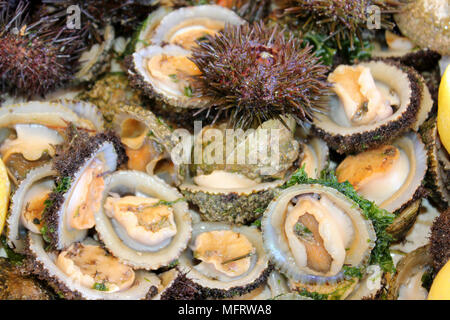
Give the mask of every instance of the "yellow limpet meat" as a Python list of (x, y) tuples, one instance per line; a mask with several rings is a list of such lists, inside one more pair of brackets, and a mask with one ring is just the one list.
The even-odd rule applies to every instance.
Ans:
[(146, 125), (142, 122), (134, 119), (128, 119), (123, 122), (121, 128), (121, 132), (120, 134), (122, 143), (131, 149), (136, 150), (140, 148), (144, 143), (144, 141), (148, 134), (148, 130)]
[(340, 271), (344, 263), (346, 255), (346, 249), (352, 238), (354, 233), (351, 221), (329, 200), (323, 197), (320, 200), (310, 196), (302, 196), (296, 205), (288, 211), (284, 225), (284, 233), (297, 266), (301, 268), (307, 267), (311, 270), (319, 274), (335, 275)]
[(433, 282), (428, 295), (428, 300), (450, 300), (450, 259), (441, 269), (436, 276)]
[(127, 156), (128, 156), (128, 161), (127, 165), (128, 169), (133, 170), (141, 171), (145, 172), (148, 163), (155, 158), (159, 154), (148, 144), (143, 144), (138, 150), (127, 147), (125, 147)]
[(240, 276), (249, 270), (251, 263), (251, 255), (255, 253), (255, 249), (251, 242), (242, 234), (229, 230), (220, 230), (201, 233), (196, 239), (193, 250), (194, 256), (197, 259), (210, 264), (218, 271), (228, 276), (233, 277)]
[(0, 233), (1, 235), (3, 229), (6, 218), (6, 215), (8, 208), (10, 192), (10, 182), (8, 177), (7, 170), (1, 158), (0, 161)]
[(173, 32), (170, 38), (169, 43), (179, 45), (185, 49), (189, 50), (198, 45), (194, 42), (208, 35), (214, 35), (224, 28), (224, 22), (210, 19), (206, 18), (197, 18), (195, 19), (191, 19), (184, 22), (177, 26), (177, 30)]
[(450, 124), (449, 126), (450, 118), (450, 64), (446, 69), (440, 83), (438, 97), (438, 106), (437, 125), (440, 139), (446, 150), (450, 153)]
[(397, 35), (388, 30), (385, 31), (385, 36), (386, 42), (390, 49), (394, 50), (395, 51), (409, 51), (413, 49), (414, 45), (408, 38), (400, 36)]
[(351, 67), (353, 66), (339, 65), (328, 77), (328, 81), (333, 84), (333, 89), (339, 97), (342, 103), (346, 115), (349, 121), (357, 125), (362, 125), (369, 124), (386, 119), (393, 114), (389, 99), (384, 96), (384, 95), (376, 85), (369, 68), (362, 66)]
[(95, 224), (94, 214), (100, 209), (101, 203), (101, 198), (104, 187), (104, 180), (102, 176), (104, 169), (103, 163), (99, 160), (95, 158), (82, 175), (75, 188), (67, 209), (68, 211), (68, 216), (69, 224), (72, 228), (81, 230), (93, 228)]
[(348, 181), (358, 192), (369, 200), (374, 201), (380, 205), (397, 191), (403, 184), (407, 178), (410, 165), (407, 156), (395, 146), (391, 145), (384, 145), (378, 148), (366, 151), (359, 154), (346, 157), (342, 163), (337, 167), (336, 174), (339, 182), (343, 182)]
[(395, 146), (389, 145), (384, 145), (379, 148), (367, 151), (359, 154), (346, 157), (342, 163), (337, 167), (336, 174), (339, 182), (341, 183), (347, 181), (358, 191), (367, 180), (376, 178), (379, 175), (384, 175), (390, 171), (400, 156), (400, 151)]
[(50, 191), (46, 191), (48, 192), (43, 192), (32, 199), (26, 204), (21, 216), (21, 220), (24, 226), (31, 231), (36, 233), (40, 233), (40, 231), (44, 225), (44, 221), (42, 217), (45, 207), (45, 202), (48, 198)]
[(55, 149), (54, 146), (63, 143), (63, 138), (55, 131), (41, 125), (35, 124), (18, 124), (14, 126), (17, 137), (14, 139), (7, 139), (1, 146), (0, 151), (2, 158), (6, 160), (11, 154), (17, 153), (22, 154), (25, 159), (29, 161), (35, 161), (41, 158), (44, 152), (53, 157), (55, 153)]
[(113, 197), (107, 197), (104, 207), (106, 214), (110, 217), (115, 219), (126, 231), (131, 238), (144, 245), (153, 246), (160, 244), (176, 235), (177, 229), (174, 219), (173, 209), (170, 206), (158, 204), (159, 199), (134, 196), (126, 196), (121, 198)]
[(101, 291), (110, 292), (115, 292), (125, 290), (129, 288), (133, 285), (135, 278), (135, 274), (132, 268), (123, 264), (116, 258), (111, 255), (101, 247), (96, 245), (85, 245), (78, 243), (71, 245), (68, 249), (61, 252), (58, 256), (55, 263), (63, 272), (75, 281), (88, 288), (96, 289)]
[(192, 76), (200, 75), (201, 73), (195, 63), (188, 59), (188, 56), (176, 55), (178, 56), (172, 56), (164, 54), (160, 54), (152, 57), (147, 61), (147, 67), (152, 77), (157, 80), (165, 84), (169, 88), (175, 92), (183, 92), (185, 87), (189, 86), (189, 81)]

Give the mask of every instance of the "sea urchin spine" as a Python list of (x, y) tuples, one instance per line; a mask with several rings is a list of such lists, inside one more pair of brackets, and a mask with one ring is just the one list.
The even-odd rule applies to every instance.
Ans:
[(213, 37), (208, 37), (208, 41), (198, 42), (199, 47), (194, 49), (191, 60), (196, 64), (203, 74), (196, 77), (194, 90), (196, 95), (207, 98), (210, 102), (206, 108), (209, 112), (215, 112), (217, 117), (226, 115), (235, 127), (249, 128), (270, 119), (280, 119), (282, 115), (292, 114), (299, 122), (312, 120), (312, 111), (322, 110), (320, 100), (327, 86), (326, 81), (327, 68), (321, 64), (311, 51), (311, 47), (302, 48), (300, 39), (292, 37), (285, 38), (284, 31), (269, 27), (260, 22), (251, 25), (233, 26), (226, 26), (224, 31)]

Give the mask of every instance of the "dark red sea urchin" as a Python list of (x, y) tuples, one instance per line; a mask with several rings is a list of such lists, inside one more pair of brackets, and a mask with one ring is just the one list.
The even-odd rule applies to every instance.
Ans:
[(7, 93), (23, 95), (30, 97), (37, 95), (43, 95), (67, 82), (72, 76), (75, 71), (75, 62), (78, 57), (76, 50), (81, 46), (77, 39), (64, 31), (64, 27), (44, 18), (38, 21), (31, 22), (29, 18), (29, 1), (20, 1), (13, 7), (6, 1), (0, 1), (0, 93)]
[(224, 31), (213, 37), (209, 37), (207, 41), (198, 41), (199, 47), (194, 49), (191, 60), (198, 66), (202, 73), (197, 79), (194, 90), (195, 95), (208, 98), (210, 101), (207, 107), (208, 112), (216, 112), (216, 118), (225, 115), (235, 127), (249, 128), (270, 119), (279, 118), (283, 115), (292, 114), (299, 122), (312, 120), (312, 111), (318, 110), (322, 108), (320, 101), (326, 87), (326, 77), (327, 67), (323, 66), (311, 51), (311, 47), (301, 48), (301, 40), (292, 36), (285, 38), (284, 31), (269, 27), (260, 22), (252, 25), (232, 26), (226, 26)]

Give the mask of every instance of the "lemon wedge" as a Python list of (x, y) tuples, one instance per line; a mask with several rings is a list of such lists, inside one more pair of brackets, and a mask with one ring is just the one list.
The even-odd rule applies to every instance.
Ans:
[(438, 101), (438, 106), (437, 125), (440, 138), (442, 143), (447, 151), (450, 152), (450, 64), (446, 69), (441, 80), (439, 88)]
[(438, 273), (435, 278), (430, 289), (428, 296), (428, 300), (450, 300), (450, 259)]
[(8, 210), (8, 206), (10, 193), (10, 182), (8, 177), (6, 168), (2, 160), (0, 158), (0, 233), (1, 235), (5, 222), (6, 218), (6, 214)]

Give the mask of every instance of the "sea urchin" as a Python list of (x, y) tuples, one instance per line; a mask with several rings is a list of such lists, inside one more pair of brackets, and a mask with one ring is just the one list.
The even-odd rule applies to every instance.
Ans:
[[(292, 14), (297, 16), (301, 21), (302, 31), (306, 32), (315, 29), (320, 33), (324, 33), (336, 40), (339, 49), (341, 49), (341, 41), (348, 40), (353, 41), (355, 35), (362, 41), (362, 29), (379, 28), (392, 29), (394, 24), (390, 19), (390, 14), (396, 12), (396, 8), (401, 4), (399, 0), (283, 0), (282, 6), (287, 14)], [(351, 43), (352, 48), (354, 43)]]
[(216, 118), (225, 115), (235, 127), (248, 128), (262, 123), (267, 120), (280, 117), (287, 114), (293, 115), (299, 122), (312, 120), (312, 111), (321, 109), (321, 98), (327, 86), (326, 81), (327, 67), (323, 66), (311, 51), (311, 47), (302, 48), (300, 39), (292, 37), (285, 38), (284, 31), (265, 26), (261, 21), (251, 25), (247, 24), (240, 26), (226, 26), (224, 30), (213, 37), (208, 37), (208, 41), (198, 41), (199, 47), (194, 49), (191, 60), (196, 64), (203, 74), (197, 77), (193, 93), (209, 100), (207, 108), (208, 112), (216, 112)]
[(57, 21), (44, 17), (37, 21), (29, 21), (29, 8), (30, 2), (24, 1), (19, 1), (16, 6), (12, 6), (6, 1), (1, 1), (0, 6), (0, 24), (2, 28), (0, 32), (0, 93), (8, 92), (14, 94), (21, 94), (31, 97), (35, 95), (43, 95), (52, 90), (61, 86), (71, 79), (76, 67), (77, 50), (82, 45), (76, 35), (72, 35), (66, 28)]

